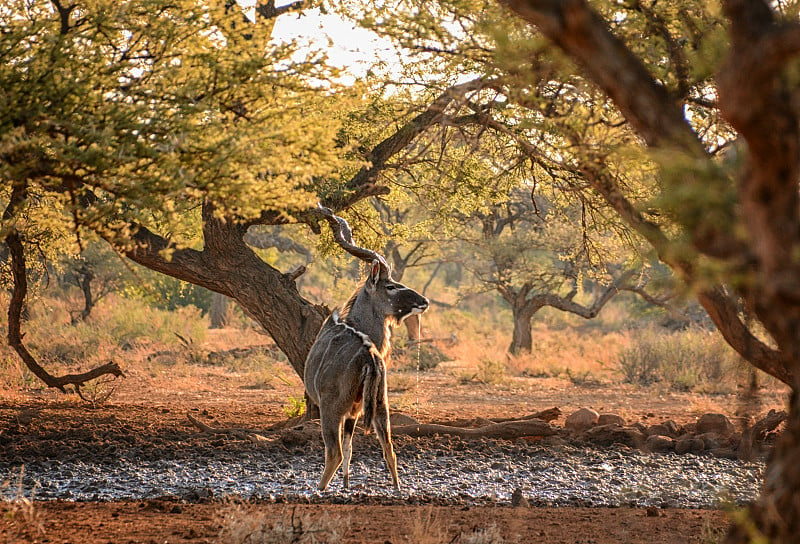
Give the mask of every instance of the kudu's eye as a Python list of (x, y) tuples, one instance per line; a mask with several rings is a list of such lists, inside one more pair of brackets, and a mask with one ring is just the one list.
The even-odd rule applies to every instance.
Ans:
[(387, 284), (385, 288), (386, 288), (387, 291), (393, 291), (397, 289), (397, 286), (393, 284)]

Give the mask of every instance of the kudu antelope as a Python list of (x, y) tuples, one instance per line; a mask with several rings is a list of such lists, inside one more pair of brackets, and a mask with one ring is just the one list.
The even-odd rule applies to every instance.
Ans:
[(304, 380), (308, 397), (319, 407), (322, 433), (325, 450), (325, 468), (319, 484), (319, 490), (325, 490), (339, 466), (343, 464), (343, 487), (349, 487), (349, 468), (352, 452), (352, 437), (357, 421), (363, 412), (365, 434), (372, 426), (383, 449), (383, 456), (395, 487), (399, 489), (396, 458), (391, 438), (387, 392), (385, 361), (390, 349), (390, 327), (411, 315), (424, 312), (428, 306), (428, 300), (413, 290), (392, 280), (390, 268), (385, 259), (375, 252), (354, 245), (348, 222), (320, 206), (319, 210), (331, 225), (337, 243), (353, 255), (370, 263), (368, 277), (355, 291), (341, 311), (335, 310), (324, 323), (308, 355), (305, 365)]

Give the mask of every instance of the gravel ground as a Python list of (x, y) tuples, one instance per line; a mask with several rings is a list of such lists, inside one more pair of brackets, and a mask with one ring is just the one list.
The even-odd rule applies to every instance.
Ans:
[(340, 471), (327, 491), (321, 494), (315, 487), (323, 467), (321, 442), (289, 447), (276, 443), (264, 445), (240, 443), (237, 447), (178, 448), (173, 454), (163, 449), (160, 456), (134, 448), (98, 455), (71, 452), (30, 459), (24, 464), (0, 461), (0, 476), (7, 480), (1, 491), (6, 499), (21, 495), (41, 500), (62, 499), (81, 501), (175, 497), (193, 502), (230, 495), (281, 502), (286, 501), (380, 504), (422, 504), (465, 505), (510, 504), (513, 491), (519, 490), (532, 506), (715, 508), (727, 502), (742, 504), (756, 498), (764, 471), (764, 461), (744, 462), (702, 455), (650, 454), (622, 447), (596, 449), (561, 441), (533, 443), (485, 440), (465, 441), (457, 439), (413, 440), (402, 437), (395, 438), (402, 489), (398, 494), (392, 487), (373, 437), (357, 437), (354, 449), (350, 490), (342, 490)]

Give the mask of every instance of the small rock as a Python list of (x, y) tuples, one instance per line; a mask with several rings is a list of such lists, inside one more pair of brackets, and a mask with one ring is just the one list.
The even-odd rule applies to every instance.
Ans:
[(613, 424), (621, 426), (627, 425), (625, 419), (618, 415), (614, 414), (600, 414), (597, 421), (597, 425), (609, 425)]
[(671, 437), (660, 435), (650, 435), (646, 440), (642, 448), (646, 451), (657, 453), (662, 453), (674, 451), (675, 447), (675, 442)]
[(719, 434), (712, 432), (707, 432), (705, 433), (696, 435), (695, 439), (699, 439), (703, 441), (705, 451), (718, 448), (722, 447), (725, 441)]
[(587, 408), (581, 408), (566, 418), (564, 427), (577, 433), (581, 432), (597, 424), (600, 415), (594, 410)]
[(647, 428), (643, 423), (639, 422), (632, 423), (632, 427), (636, 428), (637, 430), (643, 434), (646, 434)]
[(646, 510), (646, 516), (649, 517), (657, 517), (660, 515), (659, 512), (657, 508), (653, 506), (649, 506)]
[(712, 449), (708, 452), (715, 457), (734, 460), (738, 459), (738, 455), (737, 452), (730, 448), (723, 447), (719, 448)]
[(677, 438), (681, 433), (681, 429), (675, 421), (671, 420), (667, 420), (661, 423), (666, 427), (669, 432), (670, 433), (665, 436), (669, 436), (673, 438)]
[(520, 488), (518, 488), (512, 493), (511, 502), (512, 506), (515, 507), (530, 508), (530, 504)]
[(401, 426), (408, 425), (415, 425), (419, 424), (419, 421), (412, 417), (402, 413), (396, 412), (392, 412), (390, 416), (390, 421), (391, 425)]
[(675, 446), (675, 450), (677, 454), (694, 453), (699, 453), (705, 450), (705, 446), (703, 440), (692, 436), (686, 436), (677, 440)]
[(700, 417), (697, 422), (696, 429), (697, 434), (714, 433), (724, 437), (729, 436), (735, 432), (735, 427), (725, 415), (717, 413), (707, 413)]
[[(655, 424), (651, 425), (647, 428), (646, 433), (649, 436), (655, 435), (666, 436), (674, 439), (678, 437), (678, 429), (674, 422), (665, 422), (663, 423)], [(667, 424), (672, 423), (672, 425)]]
[(605, 425), (591, 428), (582, 434), (581, 438), (598, 445), (603, 446), (610, 446), (613, 444), (621, 444), (632, 447), (639, 447), (645, 440), (646, 436), (634, 427), (620, 427), (616, 425)]

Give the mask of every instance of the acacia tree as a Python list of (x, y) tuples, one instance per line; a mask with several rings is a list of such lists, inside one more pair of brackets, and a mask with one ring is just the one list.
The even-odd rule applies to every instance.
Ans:
[[(483, 86), (479, 80), (454, 85), (444, 91), (433, 90), (384, 124), (365, 147), (348, 144), (340, 113), (362, 106), (362, 89), (343, 90), (332, 84), (322, 56), (313, 52), (301, 56), (292, 44), (271, 41), (271, 18), (297, 4), (277, 9), (273, 2), (257, 5), (258, 23), (246, 25), (234, 5), (142, 0), (32, 4), (19, 0), (0, 9), (0, 79), (6, 99), (0, 102), (0, 196), (6, 200), (1, 233), (10, 249), (15, 288), (9, 313), (9, 341), (32, 369), (49, 385), (63, 389), (63, 381), (49, 379), (22, 342), (19, 319), (27, 290), (26, 251), (31, 251), (34, 233), (46, 230), (55, 247), (72, 238), (79, 249), (92, 235), (106, 239), (121, 253), (144, 266), (232, 298), (271, 335), (301, 377), (305, 357), (328, 310), (300, 296), (295, 282), (302, 269), (283, 272), (261, 260), (245, 240), (250, 227), (300, 222), (319, 232), (319, 216), (313, 209), (319, 200), (337, 212), (390, 189), (378, 180), (393, 158), (424, 131), (437, 124), (451, 105)], [(67, 381), (79, 386), (89, 375)], [(118, 366), (98, 370), (119, 372)]]
[[(529, 192), (516, 188), (510, 192), (507, 201), (487, 206), (462, 219), (464, 227), (457, 236), (460, 242), (454, 249), (458, 257), (483, 285), (497, 292), (512, 310), (513, 330), (509, 353), (518, 354), (532, 351), (532, 318), (543, 308), (550, 307), (589, 319), (594, 318), (613, 297), (623, 290), (640, 290), (634, 270), (620, 271), (621, 245), (606, 236), (602, 249), (603, 255), (594, 254), (584, 230), (590, 228), (582, 218), (579, 207), (548, 202), (540, 196), (533, 202)], [(575, 299), (583, 278), (591, 278), (605, 285), (594, 293), (591, 302), (584, 304)], [(600, 232), (594, 232), (595, 244), (601, 237)]]
[(80, 310), (70, 310), (72, 324), (82, 321), (86, 321), (90, 316), (96, 304), (107, 295), (120, 289), (126, 279), (125, 268), (119, 262), (120, 258), (112, 252), (104, 242), (95, 242), (85, 246), (83, 251), (75, 255), (67, 254), (63, 256), (59, 264), (62, 270), (61, 279), (65, 283), (77, 286), (81, 293), (83, 306)]
[[(723, 49), (709, 83), (713, 88), (714, 106), (739, 135), (738, 158), (725, 168), (712, 161), (705, 139), (695, 131), (681, 107), (681, 95), (667, 83), (654, 79), (646, 60), (610, 30), (608, 22), (582, 0), (575, 0), (558, 4), (515, 0), (505, 2), (518, 16), (531, 23), (579, 64), (581, 70), (611, 98), (657, 161), (664, 207), (685, 232), (686, 242), (678, 253), (660, 226), (646, 219), (605, 171), (609, 165), (601, 159), (586, 167), (587, 178), (627, 221), (645, 235), (662, 254), (665, 261), (684, 274), (692, 274), (706, 261), (717, 265), (717, 277), (730, 282), (769, 333), (777, 348), (772, 353), (792, 388), (789, 423), (769, 463), (764, 491), (753, 509), (754, 524), (744, 523), (729, 534), (729, 542), (742, 542), (761, 537), (774, 542), (794, 542), (800, 532), (800, 504), (796, 499), (800, 486), (800, 388), (800, 259), (800, 203), (798, 199), (798, 170), (800, 163), (800, 118), (796, 103), (797, 85), (791, 74), (799, 52), (800, 23), (763, 1), (723, 0), (727, 43), (716, 43)], [(650, 14), (649, 19), (662, 28), (668, 45), (679, 46), (679, 29), (665, 25), (662, 20)], [(667, 57), (676, 73), (690, 66), (682, 49)], [(706, 308), (717, 292), (701, 288), (698, 296)]]

